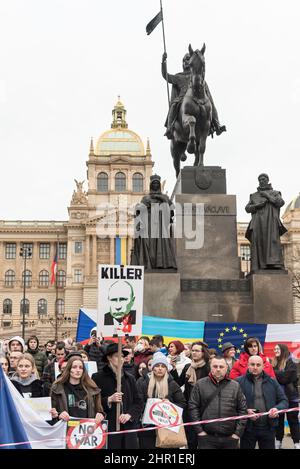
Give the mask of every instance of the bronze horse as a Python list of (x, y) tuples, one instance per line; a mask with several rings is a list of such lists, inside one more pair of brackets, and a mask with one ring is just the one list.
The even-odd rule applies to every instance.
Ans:
[(205, 61), (204, 57), (205, 49), (205, 43), (201, 50), (193, 50), (190, 44), (189, 49), (190, 59), (189, 63), (191, 72), (190, 84), (179, 108), (177, 118), (175, 122), (171, 144), (171, 152), (176, 173), (177, 178), (180, 171), (180, 161), (185, 161), (187, 157), (185, 151), (195, 155), (194, 166), (203, 166), (203, 157), (206, 147), (206, 140), (211, 128), (212, 116), (212, 106), (210, 100), (205, 91)]

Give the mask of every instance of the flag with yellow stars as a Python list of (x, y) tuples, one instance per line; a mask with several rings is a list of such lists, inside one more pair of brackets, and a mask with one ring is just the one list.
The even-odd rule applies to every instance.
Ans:
[(209, 346), (209, 348), (215, 348), (218, 353), (222, 354), (222, 347), (224, 343), (231, 342), (236, 348), (236, 354), (237, 356), (244, 351), (244, 342), (249, 337), (257, 337), (264, 347), (267, 325), (265, 324), (257, 324), (235, 323), (210, 323), (206, 322), (204, 330), (204, 340)]

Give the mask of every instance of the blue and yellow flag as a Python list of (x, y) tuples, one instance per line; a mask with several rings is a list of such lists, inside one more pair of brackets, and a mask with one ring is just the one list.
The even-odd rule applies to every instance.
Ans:
[(178, 320), (167, 318), (156, 317), (150, 316), (144, 316), (142, 326), (142, 334), (151, 338), (154, 335), (158, 334), (164, 337), (165, 344), (167, 344), (174, 340), (179, 340), (184, 343), (198, 341), (203, 340), (204, 332), (204, 321), (194, 321)]

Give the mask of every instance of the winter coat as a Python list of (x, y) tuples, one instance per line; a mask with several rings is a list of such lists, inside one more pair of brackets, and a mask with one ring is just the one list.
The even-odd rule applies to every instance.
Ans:
[(274, 367), (274, 370), (278, 383), (283, 386), (286, 395), (289, 401), (299, 401), (298, 387), (297, 366), (293, 359), (289, 358), (286, 363), (285, 370), (279, 370), (278, 367)]
[[(16, 376), (11, 379), (12, 383), (21, 395), (23, 395), (23, 393), (31, 393), (31, 397), (34, 398), (40, 397), (44, 397), (43, 385), (42, 381), (38, 379), (36, 379), (35, 375), (30, 382), (31, 383), (26, 384), (22, 383), (22, 381), (18, 376)], [(49, 417), (50, 419), (50, 414)]]
[[(69, 413), (67, 399), (64, 387), (65, 386), (61, 383), (54, 382), (51, 389), (51, 395), (50, 393), (52, 403), (52, 407), (56, 409), (59, 414), (64, 411)], [(94, 419), (97, 413), (104, 413), (103, 408), (101, 402), (101, 398), (100, 389), (96, 388), (97, 389), (91, 389), (86, 399), (87, 404), (88, 418)]]
[[(186, 406), (186, 401), (180, 387), (176, 382), (170, 374), (168, 380), (168, 394), (166, 398), (171, 402), (184, 409)], [(145, 408), (148, 397), (148, 387), (150, 379), (148, 374), (143, 377), (139, 378), (137, 385), (138, 391), (142, 399)]]
[(46, 366), (43, 372), (41, 379), (43, 383), (44, 388), (44, 392), (46, 396), (49, 396), (52, 383), (54, 383), (55, 379), (55, 362), (57, 362), (57, 358), (54, 358), (51, 363)]
[[(138, 422), (139, 422), (143, 407), (142, 401), (138, 393), (135, 378), (129, 373), (123, 370), (123, 373), (121, 381), (121, 391), (123, 394), (121, 409), (121, 414), (131, 414), (131, 419), (125, 424), (120, 425), (121, 430), (138, 428)], [(102, 403), (108, 422), (108, 431), (116, 431), (116, 403), (108, 404), (108, 397), (117, 392), (117, 381), (116, 376), (111, 367), (107, 363), (101, 371), (92, 375), (93, 380), (101, 390)], [(112, 435), (108, 437), (108, 449), (138, 449), (138, 441), (136, 433), (127, 433), (129, 434), (117, 435)]]
[[(267, 411), (273, 408), (277, 408), (278, 410), (282, 410), (288, 408), (288, 402), (287, 398), (278, 382), (274, 379), (273, 379), (264, 372), (263, 373), (262, 390)], [(247, 408), (254, 408), (255, 389), (254, 384), (254, 376), (248, 372), (245, 375), (238, 378), (235, 380), (239, 383), (246, 398), (247, 404)], [(270, 428), (276, 427), (278, 424), (278, 418), (269, 418), (268, 421)], [(252, 428), (253, 424), (252, 420), (248, 420), (247, 425), (247, 430)]]
[[(191, 363), (187, 363), (189, 364), (186, 364), (182, 371), (182, 372), (179, 376), (176, 368), (170, 372), (170, 373), (174, 379), (180, 387), (184, 386), (184, 395), (187, 402), (189, 401), (190, 397), (193, 387), (193, 385), (188, 382), (188, 378), (186, 375), (187, 372), (190, 367)], [(207, 362), (203, 367), (195, 369), (196, 373), (197, 379), (198, 380), (205, 377), (209, 375), (210, 369), (209, 365)]]
[(28, 348), (27, 353), (31, 354), (34, 359), (40, 378), (41, 377), (45, 367), (48, 365), (48, 361), (47, 357), (45, 353), (39, 351), (38, 349), (34, 350)]
[[(191, 421), (198, 421), (202, 420), (223, 418), (247, 414), (247, 406), (245, 397), (239, 384), (236, 382), (227, 378), (219, 383), (210, 376), (201, 379), (197, 381), (192, 391), (189, 403), (189, 409)], [(246, 424), (245, 420), (238, 420), (236, 421), (229, 421), (198, 425), (193, 426), (197, 434), (204, 431), (208, 434), (217, 434), (221, 436), (230, 436), (234, 434), (241, 436), (245, 428)], [(219, 386), (220, 388), (220, 393), (214, 396), (207, 406), (206, 403)]]
[[(230, 379), (235, 379), (246, 374), (248, 370), (248, 362), (250, 355), (245, 352), (241, 353), (241, 354), (239, 358), (233, 366), (231, 370), (229, 375)], [(259, 356), (263, 359), (264, 367), (264, 372), (270, 376), (270, 377), (275, 378), (275, 374), (272, 366), (269, 362), (264, 354), (260, 353), (259, 352)]]
[[(186, 352), (182, 352), (177, 356), (176, 361), (176, 369), (179, 376), (180, 376), (183, 370), (186, 365), (191, 363), (191, 359), (186, 356), (185, 353)], [(169, 355), (167, 357), (169, 363), (171, 363), (171, 359), (172, 357), (173, 356)]]

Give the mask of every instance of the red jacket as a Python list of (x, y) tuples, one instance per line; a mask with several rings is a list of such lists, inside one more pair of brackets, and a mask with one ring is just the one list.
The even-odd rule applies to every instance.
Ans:
[[(232, 379), (245, 375), (248, 369), (248, 362), (250, 355), (245, 352), (244, 352), (240, 354), (240, 358), (236, 361), (231, 370), (229, 376)], [(274, 379), (276, 379), (274, 371), (272, 366), (267, 360), (266, 356), (261, 353), (258, 355), (263, 359), (264, 365), (264, 372)]]

